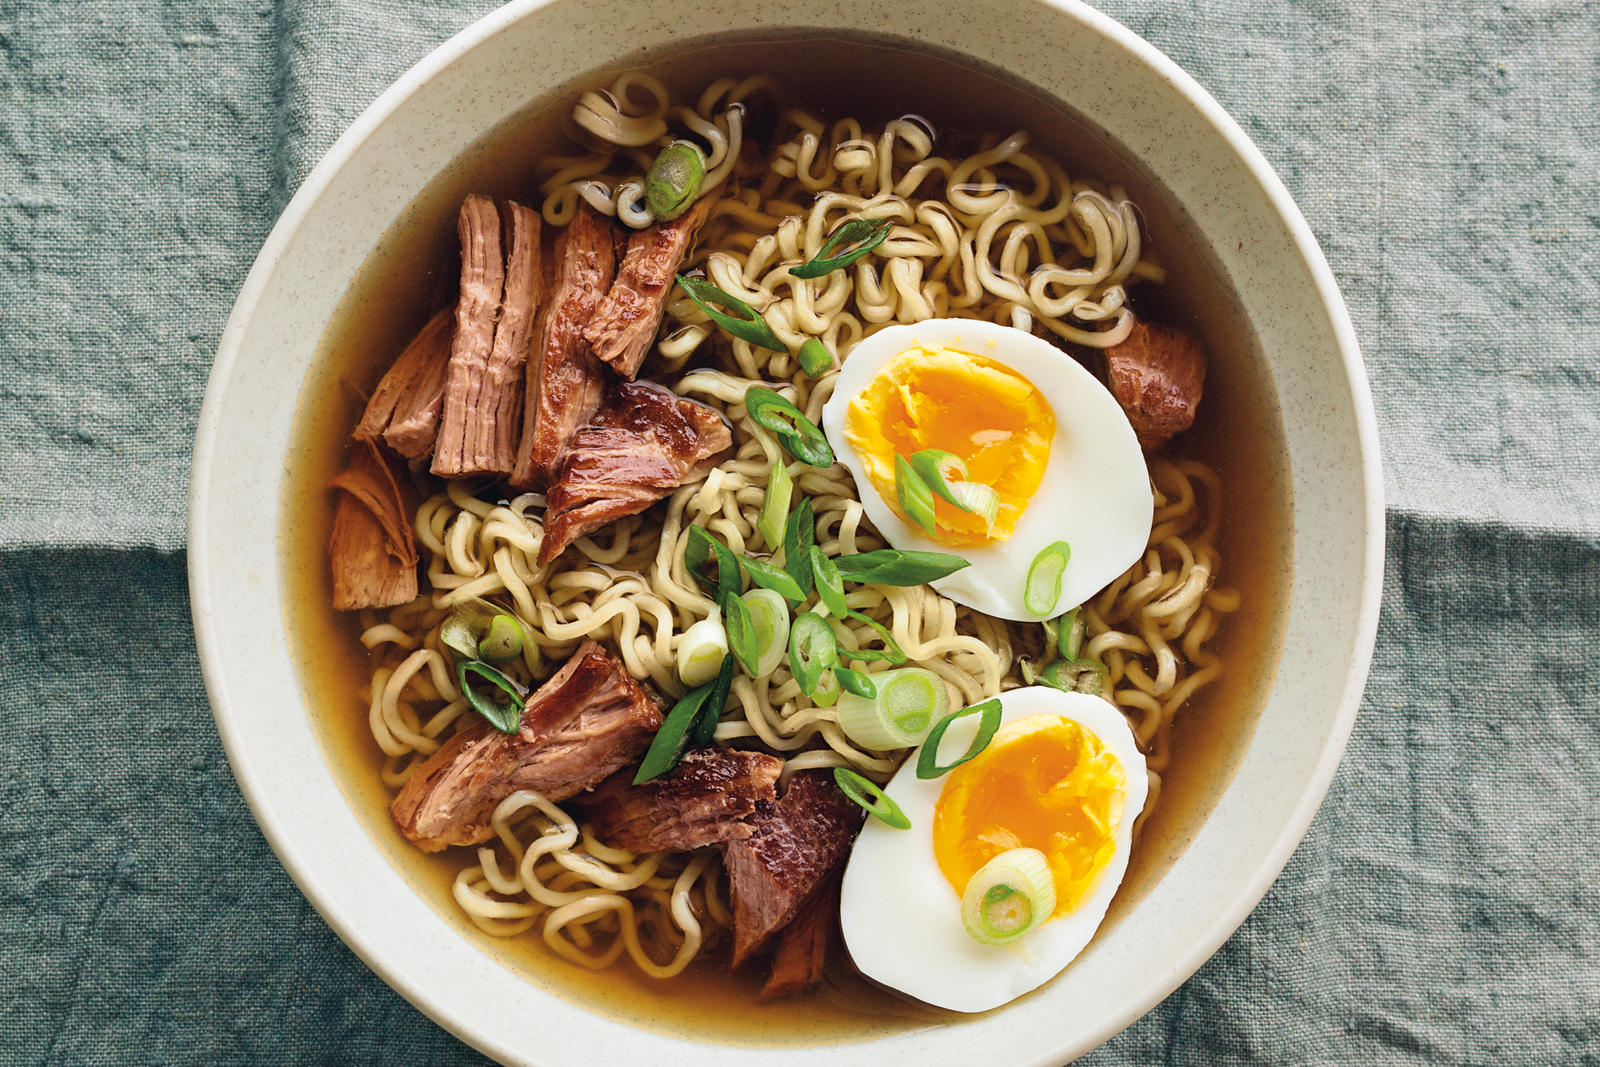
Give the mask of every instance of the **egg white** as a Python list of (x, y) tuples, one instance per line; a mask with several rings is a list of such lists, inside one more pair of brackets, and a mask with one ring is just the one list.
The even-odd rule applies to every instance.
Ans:
[[(1037, 686), (1002, 693), (1002, 725), (1037, 714), (1068, 718), (1088, 729), (1121, 762), (1125, 776), (1123, 818), (1114, 833), (1116, 851), (1090, 892), (1072, 913), (1047, 922), (1010, 946), (985, 946), (970, 938), (960, 918), (960, 899), (937, 865), (932, 838), (935, 806), (946, 782), (945, 776), (927, 782), (915, 776), (916, 755), (914, 751), (884, 790), (912, 820), (910, 830), (898, 830), (870, 817), (855, 843), (842, 882), (840, 914), (844, 940), (857, 967), (872, 979), (938, 1007), (965, 1012), (987, 1011), (1036, 988), (1063, 970), (1091, 940), (1126, 872), (1133, 823), (1145, 804), (1148, 786), (1144, 760), (1122, 713), (1102, 698)], [(946, 753), (963, 751), (975, 736), (979, 717), (971, 715), (952, 724), (940, 749)]]
[[(1027, 572), (1036, 555), (1054, 541), (1066, 540), (1072, 549), (1057, 602), (1046, 618), (1065, 613), (1110, 583), (1143, 554), (1152, 525), (1153, 499), (1142, 449), (1121, 407), (1101, 382), (1060, 349), (1023, 331), (981, 320), (931, 319), (915, 324), (889, 327), (859, 342), (844, 362), (823, 412), (823, 428), (838, 460), (852, 473), (866, 514), (891, 545), (901, 549), (956, 553), (972, 565), (932, 584), (942, 595), (991, 615), (1012, 620), (1035, 620), (1022, 603)], [(944, 347), (987, 357), (1024, 375), (1039, 390), (1055, 413), (1056, 433), (1040, 485), (1009, 539), (980, 547), (955, 548), (940, 544), (900, 518), (867, 477), (862, 457), (845, 435), (846, 410), (888, 360), (917, 346)]]

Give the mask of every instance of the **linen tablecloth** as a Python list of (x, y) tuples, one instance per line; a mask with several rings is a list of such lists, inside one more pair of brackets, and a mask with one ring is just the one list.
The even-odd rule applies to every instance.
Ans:
[[(1278, 169), (1321, 242), (1346, 294), (1371, 372), (1386, 463), (1389, 555), (1378, 649), (1364, 707), (1338, 777), (1306, 840), (1264, 902), (1216, 956), (1154, 1012), (1087, 1058), (1088, 1063), (1600, 1063), (1600, 313), (1600, 6), (1589, 0), (1296, 0), (1102, 0), (1101, 6), (1172, 56), (1219, 99)], [(192, 645), (184, 568), (184, 492), (199, 398), (231, 300), (263, 238), (307, 170), (376, 93), (431, 47), (493, 6), (483, 0), (0, 0), (0, 902), (0, 1056), (13, 1063), (478, 1062), (480, 1058), (393, 994), (330, 933), (286, 877), (245, 810), (210, 720)]]

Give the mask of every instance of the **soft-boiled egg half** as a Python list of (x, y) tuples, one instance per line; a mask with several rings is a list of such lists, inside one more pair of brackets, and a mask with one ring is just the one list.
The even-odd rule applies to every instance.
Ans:
[[(972, 565), (931, 584), (947, 597), (994, 616), (1020, 621), (1055, 616), (1071, 609), (1111, 582), (1143, 554), (1152, 523), (1153, 499), (1143, 454), (1124, 412), (1103, 384), (1064, 352), (1022, 330), (978, 320), (935, 319), (883, 329), (860, 342), (845, 360), (823, 414), (823, 428), (837, 457), (853, 475), (867, 516), (895, 548), (955, 553)], [(967, 481), (990, 486), (1000, 497), (994, 524), (936, 497), (932, 533), (908, 520), (896, 498), (896, 459), (931, 449), (952, 453), (967, 464)], [(1055, 606), (1043, 616), (1027, 611), (1023, 598), (1029, 568), (1041, 551), (1063, 540), (1071, 549)]]
[[(981, 753), (938, 779), (918, 779), (914, 752), (884, 790), (912, 822), (910, 829), (897, 829), (871, 818), (854, 844), (842, 883), (840, 915), (845, 942), (857, 967), (872, 979), (936, 1006), (964, 1012), (987, 1011), (1028, 992), (1060, 972), (1092, 939), (1127, 869), (1133, 821), (1143, 809), (1148, 787), (1144, 760), (1120, 711), (1100, 697), (1032, 686), (1001, 694), (1001, 727)], [(1036, 850), (1041, 878), (1051, 883), (1055, 904), (1039, 924), (1009, 944), (981, 943), (963, 925), (962, 898), (975, 874), (1012, 850)], [(955, 720), (938, 748), (947, 758), (965, 751), (978, 732), (977, 715)]]

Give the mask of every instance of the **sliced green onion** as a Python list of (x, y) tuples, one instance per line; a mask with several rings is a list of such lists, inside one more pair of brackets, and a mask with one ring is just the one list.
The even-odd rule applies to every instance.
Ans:
[(679, 140), (671, 143), (657, 155), (646, 174), (645, 189), (647, 203), (658, 220), (669, 221), (678, 217), (688, 209), (700, 192), (705, 175), (705, 158), (698, 147), (690, 142)]
[(764, 386), (751, 386), (746, 390), (745, 403), (747, 412), (756, 423), (773, 434), (784, 448), (795, 458), (812, 466), (827, 467), (834, 463), (834, 454), (823, 432), (792, 403), (777, 392)]
[(743, 301), (725, 292), (707, 280), (680, 275), (675, 276), (679, 285), (695, 304), (699, 306), (718, 326), (731, 335), (756, 346), (784, 353), (788, 349), (766, 323), (759, 312)]
[(954, 504), (966, 512), (979, 515), (985, 521), (987, 529), (992, 529), (998, 517), (1000, 497), (997, 491), (987, 484), (961, 481), (950, 484)]
[(759, 677), (760, 648), (754, 624), (747, 606), (738, 594), (730, 591), (724, 594), (720, 603), (731, 654), (736, 658), (742, 668), (752, 677)]
[(811, 611), (798, 616), (790, 628), (789, 639), (789, 659), (791, 672), (804, 695), (811, 697), (816, 693), (822, 677), (839, 664), (837, 641), (825, 620)]
[(1058, 650), (1064, 658), (1071, 660), (1080, 658), (1082, 647), (1086, 632), (1086, 625), (1080, 608), (1074, 608), (1056, 620)]
[(841, 655), (857, 661), (865, 661), (884, 660), (892, 665), (899, 666), (907, 662), (907, 656), (885, 626), (861, 612), (852, 610), (847, 612), (845, 617), (864, 623), (873, 631), (884, 646), (881, 650), (850, 649), (841, 651)]
[(834, 673), (842, 688), (847, 693), (873, 700), (877, 695), (877, 688), (872, 676), (850, 668), (842, 666), (835, 668)]
[(478, 658), (493, 663), (503, 663), (518, 657), (521, 653), (524, 636), (521, 626), (515, 618), (507, 614), (498, 614), (491, 620), (487, 633), (478, 646)]
[(1038, 674), (1034, 669), (1030, 660), (1026, 657), (1019, 657), (1018, 662), (1019, 670), (1025, 685), (1032, 685), (1038, 680)]
[[(460, 689), (471, 707), (499, 732), (510, 734), (518, 732), (523, 708), (524, 692), (518, 685), (492, 666), (474, 659), (459, 661), (457, 668), (457, 678)], [(493, 699), (474, 690), (468, 675), (477, 675), (513, 699), (503, 701)]]
[(782, 547), (782, 537), (785, 521), (789, 513), (793, 489), (793, 482), (785, 464), (780, 461), (773, 462), (756, 526), (762, 535), (769, 550), (776, 552)]
[[(741, 573), (737, 559), (729, 548), (720, 540), (701, 527), (691, 526), (688, 532), (684, 556), (686, 568), (699, 583), (712, 592), (712, 598), (719, 603), (730, 593), (736, 595), (742, 591)], [(705, 575), (705, 566), (714, 554), (717, 565), (717, 577), (714, 582)]]
[[(780, 592), (766, 587), (747, 591), (741, 599), (753, 627), (756, 647), (756, 670), (753, 677), (768, 677), (783, 660), (788, 641), (790, 628), (789, 604)], [(778, 571), (786, 580), (787, 575)]]
[(913, 825), (898, 804), (884, 793), (882, 789), (855, 771), (840, 767), (834, 769), (834, 781), (846, 797), (863, 808), (869, 814), (895, 829), (908, 829)]
[(791, 275), (804, 279), (821, 277), (835, 270), (852, 264), (883, 242), (892, 228), (893, 219), (870, 220), (854, 219), (843, 224), (827, 239), (814, 257), (803, 265), (790, 268)]
[(970, 936), (982, 945), (1010, 945), (1050, 919), (1055, 910), (1057, 897), (1053, 875), (1043, 853), (1033, 848), (1016, 848), (1001, 853), (991, 859), (972, 876), (963, 893), (961, 911), (963, 925)]
[(832, 708), (840, 698), (842, 690), (835, 670), (824, 672), (810, 698), (814, 706), (821, 708)]
[(690, 733), (690, 742), (699, 748), (710, 745), (726, 704), (736, 666), (733, 656), (729, 655), (724, 657), (704, 704), (696, 718)]
[(839, 726), (852, 741), (867, 748), (883, 751), (911, 747), (921, 742), (935, 722), (945, 715), (949, 707), (947, 687), (938, 676), (922, 668), (905, 668), (877, 674), (870, 680), (874, 691), (870, 696), (847, 690), (841, 697), (837, 709)]
[(811, 499), (803, 497), (799, 506), (787, 518), (783, 535), (784, 567), (808, 595), (813, 589), (813, 571), (809, 553), (815, 542), (815, 520)]
[(693, 687), (705, 684), (714, 678), (728, 653), (728, 643), (725, 629), (720, 619), (714, 616), (695, 623), (686, 630), (680, 640), (676, 655), (676, 663), (679, 676), (685, 685)]
[(633, 784), (637, 785), (661, 776), (676, 767), (688, 745), (691, 730), (696, 724), (702, 708), (715, 686), (715, 682), (696, 687), (680, 699), (668, 713), (653, 740), (633, 780)]
[(848, 612), (842, 578), (837, 568), (820, 547), (813, 545), (810, 550), (810, 568), (813, 575), (815, 588), (821, 602), (830, 614), (843, 618)]
[(845, 580), (866, 584), (897, 586), (915, 586), (942, 578), (970, 565), (967, 560), (951, 554), (893, 549), (882, 549), (858, 554), (838, 557), (834, 562)]
[(966, 513), (979, 514), (991, 529), (998, 515), (1000, 498), (998, 492), (989, 485), (967, 481), (969, 471), (966, 462), (960, 457), (947, 451), (926, 448), (909, 456), (909, 464), (931, 491)]
[[(939, 777), (977, 756), (989, 745), (1001, 723), (1002, 707), (998, 698), (993, 698), (952, 713), (939, 721), (929, 733), (918, 755), (916, 774), (919, 779), (931, 779)], [(981, 715), (978, 732), (964, 754), (947, 765), (938, 765), (938, 748), (950, 726), (959, 719), (975, 714)]]
[(1103, 695), (1107, 667), (1096, 659), (1081, 658), (1072, 660), (1057, 660), (1047, 665), (1039, 674), (1039, 681), (1067, 692), (1082, 692), (1094, 695)]
[(1045, 547), (1035, 558), (1028, 571), (1024, 593), (1024, 607), (1031, 614), (1038, 616), (1048, 616), (1053, 614), (1060, 596), (1063, 573), (1070, 558), (1070, 545), (1065, 541), (1057, 541)]
[(897, 454), (894, 463), (896, 496), (901, 509), (909, 519), (931, 535), (934, 531), (935, 522), (933, 493), (929, 486), (912, 467), (905, 457)]
[(478, 639), (471, 624), (461, 614), (452, 614), (440, 629), (440, 642), (468, 660), (477, 658)]
[(797, 357), (803, 372), (814, 379), (820, 376), (834, 367), (834, 358), (824, 342), (816, 338), (809, 338), (803, 343), (798, 351)]
[(767, 561), (747, 556), (740, 561), (746, 572), (755, 584), (765, 590), (773, 591), (784, 599), (795, 602), (803, 600), (806, 594), (795, 579), (784, 569), (774, 565)]

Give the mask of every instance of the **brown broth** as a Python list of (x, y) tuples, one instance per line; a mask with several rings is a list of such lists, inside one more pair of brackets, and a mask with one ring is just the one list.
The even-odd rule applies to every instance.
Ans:
[(1201, 234), (1164, 189), (1104, 136), (1058, 103), (961, 62), (867, 40), (775, 34), (645, 56), (607, 71), (591, 71), (493, 131), (410, 204), (368, 256), (328, 330), (303, 386), (283, 506), (290, 639), (301, 666), (305, 700), (339, 784), (382, 852), (419, 893), (466, 938), (558, 996), (644, 1026), (725, 1043), (816, 1044), (935, 1024), (958, 1024), (965, 1017), (906, 1005), (893, 997), (835, 990), (769, 1005), (755, 1001), (762, 975), (730, 977), (718, 952), (669, 982), (646, 979), (624, 961), (601, 973), (589, 972), (551, 954), (535, 930), (509, 942), (478, 932), (450, 898), (451, 879), (472, 860), (467, 849), (426, 856), (401, 838), (388, 816), (389, 793), (376, 773), (382, 761), (357, 694), (371, 669), (354, 618), (332, 612), (324, 548), (333, 508), (324, 487), (344, 462), (347, 435), (380, 372), (448, 295), (453, 279), (456, 207), (470, 191), (539, 203), (531, 186), (532, 159), (558, 145), (575, 86), (601, 85), (626, 66), (646, 66), (679, 94), (726, 75), (780, 70), (787, 98), (824, 115), (853, 114), (866, 121), (911, 112), (929, 117), (940, 131), (1029, 128), (1038, 147), (1078, 170), (1124, 186), (1145, 212), (1148, 244), (1169, 272), (1156, 318), (1184, 325), (1203, 336), (1211, 360), (1199, 422), (1180, 442), (1181, 454), (1208, 462), (1223, 475), (1222, 582), (1241, 590), (1243, 609), (1226, 619), (1212, 646), (1223, 656), (1224, 674), (1180, 713), (1158, 808), (1145, 826), (1106, 925), (1120, 921), (1188, 846), (1234, 772), (1254, 726), (1277, 662), (1289, 580), (1287, 459), (1270, 379), (1256, 341)]

